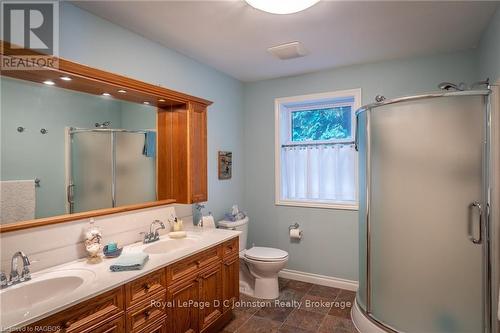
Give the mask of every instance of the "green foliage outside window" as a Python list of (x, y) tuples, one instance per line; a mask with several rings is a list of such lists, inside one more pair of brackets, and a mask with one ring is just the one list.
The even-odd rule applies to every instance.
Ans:
[(302, 142), (303, 141), (315, 141), (338, 140), (347, 139), (351, 137), (351, 106), (343, 106), (324, 109), (319, 109), (300, 111), (295, 111), (291, 113), (292, 141)]

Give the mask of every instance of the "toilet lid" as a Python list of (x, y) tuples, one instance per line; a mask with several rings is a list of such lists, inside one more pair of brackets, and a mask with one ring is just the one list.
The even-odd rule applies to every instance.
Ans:
[(278, 249), (266, 247), (253, 247), (245, 252), (245, 257), (256, 260), (266, 261), (279, 260), (284, 259), (288, 257), (288, 252)]

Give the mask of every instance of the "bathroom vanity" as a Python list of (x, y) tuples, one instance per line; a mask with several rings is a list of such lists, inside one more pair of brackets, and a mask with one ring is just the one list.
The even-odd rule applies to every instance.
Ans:
[[(12, 290), (26, 286), (32, 290), (44, 289), (43, 285), (36, 286), (37, 283), (43, 283), (46, 276), (60, 272), (69, 272), (81, 276), (78, 272), (91, 271), (88, 281), (66, 295), (55, 296), (60, 300), (55, 299), (31, 305), (26, 309), (20, 309), (15, 313), (3, 313), (2, 328), (11, 331), (15, 328), (27, 332), (130, 332), (183, 332), (216, 332), (232, 319), (232, 306), (239, 297), (239, 281), (238, 232), (221, 230), (190, 232), (186, 244), (163, 236), (160, 241), (150, 244), (137, 243), (127, 247), (129, 251), (143, 251), (150, 254), (150, 258), (143, 270), (122, 272), (109, 272), (109, 266), (114, 260), (106, 260), (94, 267), (81, 260), (54, 268), (46, 272), (35, 273), (32, 280), (15, 286)], [(7, 297), (2, 299), (2, 307), (9, 307)], [(178, 244), (177, 249), (168, 249)]]

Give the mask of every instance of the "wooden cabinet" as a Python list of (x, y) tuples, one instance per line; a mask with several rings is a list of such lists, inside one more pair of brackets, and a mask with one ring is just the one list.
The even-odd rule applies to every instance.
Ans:
[(199, 298), (201, 306), (199, 308), (199, 328), (200, 332), (204, 330), (217, 320), (222, 314), (222, 266), (219, 264), (201, 272), (199, 279)]
[(82, 333), (194, 333), (215, 332), (224, 326), (231, 318), (230, 307), (224, 307), (223, 300), (239, 298), (238, 285), (239, 262), (238, 252), (234, 250), (239, 238), (235, 238), (220, 245), (215, 246), (134, 280), (120, 287), (102, 294), (28, 326), (23, 331), (37, 332)]
[(26, 329), (27, 332), (51, 332), (55, 333), (64, 332), (89, 332), (100, 327), (103, 323), (117, 318), (122, 316), (124, 307), (123, 286), (114, 290), (110, 291), (74, 306), (59, 313), (28, 326)]
[(159, 108), (157, 116), (158, 136), (158, 161), (157, 184), (158, 200), (175, 199), (177, 203), (183, 203), (187, 204), (206, 201), (208, 197), (207, 182), (207, 105), (194, 102), (189, 102), (183, 105), (165, 109)]
[(198, 332), (198, 310), (192, 302), (198, 300), (199, 296), (199, 282), (197, 277), (193, 277), (173, 286), (168, 289), (167, 297), (170, 303), (169, 313), (169, 317), (174, 319), (170, 323), (170, 332), (191, 333)]
[(208, 197), (207, 186), (207, 109), (205, 105), (192, 102), (189, 105), (189, 151), (189, 187), (190, 191), (189, 195), (190, 203), (207, 201)]
[(239, 300), (239, 258), (237, 255), (231, 257), (224, 260), (222, 274), (223, 272), (223, 289), (224, 311), (230, 310), (236, 301)]

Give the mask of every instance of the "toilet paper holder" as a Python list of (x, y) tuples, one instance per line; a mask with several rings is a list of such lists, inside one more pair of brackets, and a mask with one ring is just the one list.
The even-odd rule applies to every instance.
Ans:
[(289, 226), (289, 231), (293, 229), (298, 229), (300, 227), (298, 223), (297, 222), (295, 223), (294, 224)]

